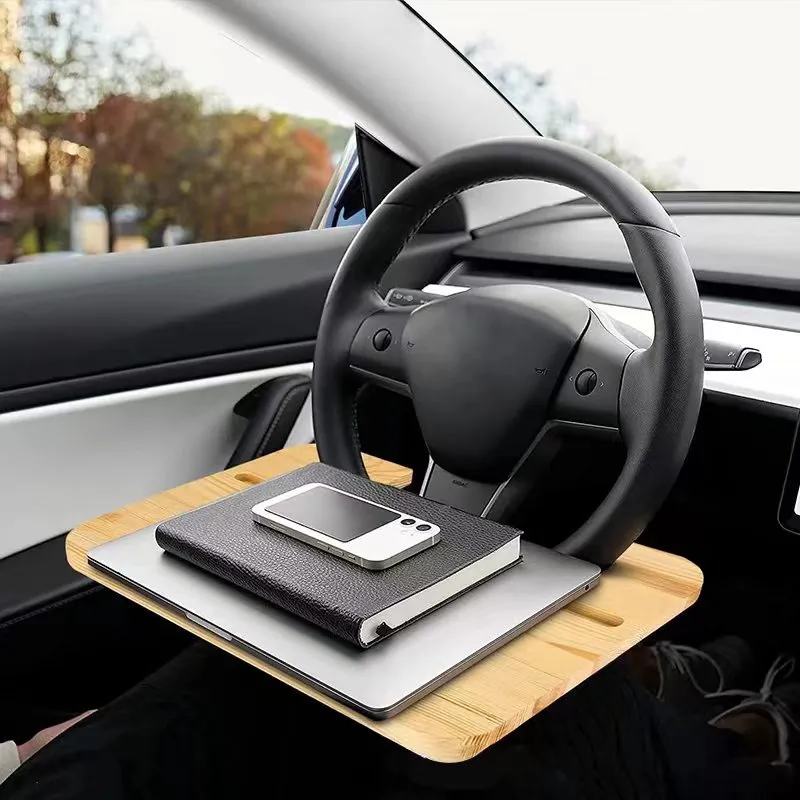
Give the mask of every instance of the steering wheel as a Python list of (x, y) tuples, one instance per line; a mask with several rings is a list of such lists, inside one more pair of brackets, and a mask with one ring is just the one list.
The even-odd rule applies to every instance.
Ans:
[[(324, 305), (315, 352), (312, 392), (314, 430), (321, 460), (339, 468), (364, 475), (354, 408), (359, 387), (370, 382), (410, 395), (431, 458), (421, 494), (443, 503), (495, 519), (504, 519), (520, 497), (531, 491), (548, 459), (554, 432), (566, 430), (618, 433), (627, 449), (624, 465), (609, 493), (583, 525), (555, 548), (607, 567), (641, 534), (668, 494), (687, 455), (697, 421), (703, 390), (703, 325), (697, 287), (682, 242), (666, 211), (648, 190), (621, 169), (582, 149), (537, 137), (495, 140), (455, 150), (418, 169), (388, 195), (358, 232), (339, 265)], [(575, 294), (535, 285), (503, 285), (475, 288), (410, 309), (387, 306), (377, 284), (405, 245), (434, 211), (460, 192), (488, 182), (521, 178), (544, 180), (574, 188), (598, 202), (618, 224), (654, 317), (655, 335), (648, 348), (636, 347), (606, 315)]]

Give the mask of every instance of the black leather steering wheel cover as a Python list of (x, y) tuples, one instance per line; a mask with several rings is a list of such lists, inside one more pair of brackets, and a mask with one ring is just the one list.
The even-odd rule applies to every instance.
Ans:
[(652, 282), (648, 294), (654, 318), (656, 336), (649, 348), (633, 352), (626, 366), (620, 394), (621, 432), (627, 447), (625, 464), (610, 492), (584, 524), (556, 548), (562, 552), (584, 558), (604, 567), (613, 563), (644, 530), (667, 496), (681, 470), (693, 438), (703, 394), (703, 354), (704, 340), (701, 311), (696, 282), (679, 236), (655, 228), (622, 224), (620, 228), (638, 271), (646, 272)]
[(558, 548), (605, 566), (613, 562), (644, 529), (674, 483), (691, 443), (702, 397), (703, 329), (697, 286), (680, 239), (669, 216), (653, 195), (627, 173), (601, 158), (579, 148), (535, 137), (488, 141), (456, 150), (420, 168), (393, 190), (362, 227), (345, 254), (330, 287), (320, 324), (315, 353), (312, 395), (315, 433), (320, 457), (326, 463), (364, 475), (355, 422), (355, 395), (358, 385), (349, 372), (349, 348), (364, 317), (382, 306), (377, 283), (407, 242), (438, 207), (462, 191), (484, 183), (517, 178), (530, 178), (562, 184), (584, 193), (602, 205), (618, 223), (628, 245), (638, 277), (653, 310), (656, 333), (652, 347), (633, 356), (621, 389), (620, 408), (629, 459), (609, 495), (585, 524)]

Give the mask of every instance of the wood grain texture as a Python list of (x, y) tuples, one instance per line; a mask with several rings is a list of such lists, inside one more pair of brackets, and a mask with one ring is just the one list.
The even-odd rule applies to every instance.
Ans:
[[(67, 536), (67, 558), (74, 569), (251, 664), (419, 755), (444, 763), (467, 760), (493, 744), (691, 605), (699, 595), (703, 578), (699, 568), (683, 558), (634, 544), (604, 576), (596, 589), (521, 636), (390, 720), (372, 721), (240, 649), (87, 564), (87, 553), (91, 548), (315, 461), (317, 457), (313, 445), (294, 447), (162, 493), (80, 525)], [(411, 479), (407, 469), (365, 456), (366, 467), (374, 480), (402, 487)]]

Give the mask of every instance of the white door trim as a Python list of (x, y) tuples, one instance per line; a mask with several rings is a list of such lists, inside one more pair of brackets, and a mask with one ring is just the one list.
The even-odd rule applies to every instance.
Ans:
[[(0, 414), (0, 491), (2, 515), (0, 530), (0, 559), (61, 534), (83, 521), (158, 492), (223, 469), (246, 424), (231, 411), (238, 400), (263, 382), (288, 374), (311, 374), (312, 364), (304, 363), (134, 390)], [(309, 411), (307, 421), (297, 424), (290, 435), (293, 443), (312, 440)]]

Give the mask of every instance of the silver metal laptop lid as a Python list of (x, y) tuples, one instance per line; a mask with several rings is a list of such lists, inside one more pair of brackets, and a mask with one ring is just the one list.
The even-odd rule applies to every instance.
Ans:
[(597, 581), (600, 571), (598, 567), (523, 541), (523, 561), (364, 652), (164, 552), (155, 543), (153, 526), (92, 549), (88, 555), (93, 564), (177, 609), (214, 632), (316, 686), (320, 690), (373, 717), (389, 717), (562, 606)]

